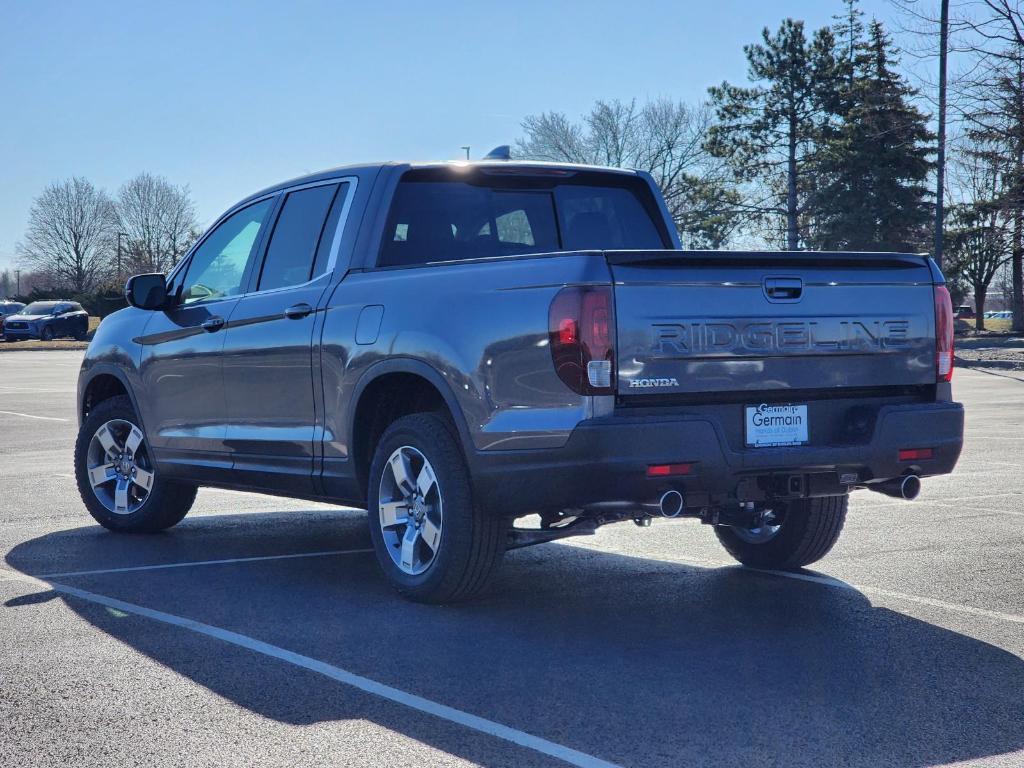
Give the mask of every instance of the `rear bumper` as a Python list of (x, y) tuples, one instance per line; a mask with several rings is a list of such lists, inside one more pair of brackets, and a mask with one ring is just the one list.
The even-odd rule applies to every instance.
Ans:
[[(688, 506), (718, 505), (729, 501), (791, 496), (828, 495), (845, 491), (848, 485), (861, 486), (910, 473), (925, 476), (951, 473), (960, 455), (963, 436), (963, 409), (960, 403), (939, 402), (884, 406), (878, 412), (871, 438), (856, 444), (816, 445), (783, 448), (733, 449), (716, 419), (703, 416), (610, 416), (586, 421), (576, 428), (563, 448), (530, 451), (476, 452), (472, 459), (475, 491), (481, 504), (499, 514), (512, 515), (567, 509), (602, 502), (650, 503), (668, 488), (683, 491)], [(690, 463), (694, 465), (692, 474), (675, 478), (646, 478), (649, 464)], [(925, 447), (933, 449), (931, 460), (899, 462), (898, 449)], [(789, 484), (790, 477), (800, 477), (798, 491)], [(780, 481), (791, 490), (788, 494), (778, 491)]]

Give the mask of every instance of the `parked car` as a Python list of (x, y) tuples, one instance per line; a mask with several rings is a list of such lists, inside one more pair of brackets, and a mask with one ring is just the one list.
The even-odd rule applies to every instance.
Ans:
[[(222, 216), (169, 275), (136, 275), (125, 287), (130, 307), (105, 318), (85, 356), (79, 377), (75, 473), (83, 502), (98, 523), (114, 531), (159, 531), (184, 518), (202, 484), (366, 507), (377, 561), (400, 593), (434, 603), (468, 598), (484, 588), (506, 550), (586, 533), (618, 520), (647, 524), (652, 516), (691, 517), (710, 525), (729, 554), (753, 567), (797, 569), (824, 557), (840, 535), (851, 490), (866, 488), (899, 498), (914, 498), (922, 477), (950, 473), (962, 449), (963, 409), (951, 396), (953, 325), (951, 301), (940, 271), (929, 258), (913, 254), (683, 251), (655, 182), (645, 173), (570, 165), (492, 161), (468, 164), (351, 166), (282, 183), (244, 199)], [(540, 527), (516, 527), (514, 519), (539, 514)]]
[(962, 305), (957, 307), (954, 316), (957, 319), (961, 319), (965, 320), (970, 319), (974, 319), (976, 315), (973, 309), (968, 305)]
[(33, 302), (16, 313), (4, 319), (3, 326), (4, 337), (8, 341), (16, 341), (24, 339), (38, 339), (48, 341), (56, 338), (69, 336), (82, 341), (88, 336), (88, 314), (78, 302), (57, 300), (55, 301), (39, 301)]
[(6, 300), (0, 300), (0, 330), (2, 330), (3, 324), (7, 317), (18, 313), (25, 307), (24, 303)]

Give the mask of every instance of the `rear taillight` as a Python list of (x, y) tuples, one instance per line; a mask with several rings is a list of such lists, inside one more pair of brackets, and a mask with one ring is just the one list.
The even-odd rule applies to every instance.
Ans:
[(612, 290), (610, 286), (595, 287), (567, 287), (558, 292), (552, 302), (549, 311), (549, 342), (553, 363), (558, 376), (574, 392), (587, 395), (613, 394), (614, 354), (614, 336), (615, 328)]
[(936, 374), (938, 382), (947, 382), (951, 381), (953, 370), (954, 344), (952, 304), (950, 294), (944, 285), (934, 286), (935, 323), (936, 343)]

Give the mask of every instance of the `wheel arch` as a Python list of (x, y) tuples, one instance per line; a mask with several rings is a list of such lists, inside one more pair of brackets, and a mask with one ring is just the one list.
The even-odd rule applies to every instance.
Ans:
[[(438, 371), (429, 365), (413, 358), (392, 358), (373, 365), (363, 373), (353, 393), (351, 413), (348, 426), (350, 453), (358, 486), (365, 498), (369, 468), (377, 440), (389, 424), (401, 416), (421, 412), (444, 412), (454, 427), (467, 465), (471, 462), (472, 443), (464, 413), (451, 388)], [(392, 398), (393, 393), (400, 389), (402, 393), (400, 398)]]
[(79, 424), (83, 423), (90, 411), (100, 403), (111, 398), (124, 395), (129, 397), (136, 415), (140, 422), (139, 426), (145, 431), (145, 426), (142, 422), (143, 418), (136, 396), (127, 377), (121, 369), (112, 365), (97, 364), (90, 369), (87, 376), (79, 383), (79, 396), (77, 413)]

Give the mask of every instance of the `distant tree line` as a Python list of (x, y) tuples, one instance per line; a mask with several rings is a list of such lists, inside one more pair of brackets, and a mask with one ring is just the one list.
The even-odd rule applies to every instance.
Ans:
[(19, 296), (24, 299), (75, 297), (97, 314), (119, 296), (126, 277), (140, 272), (167, 271), (182, 257), (201, 233), (188, 187), (174, 185), (162, 177), (141, 173), (122, 185), (114, 197), (93, 185), (87, 178), (75, 177), (48, 185), (33, 202), (23, 239), (16, 245), (21, 274), (13, 277), (10, 270), (0, 273), (0, 296)]
[[(856, 0), (842, 0), (833, 24), (808, 34), (802, 21), (787, 19), (744, 48), (749, 81), (741, 85), (724, 82), (709, 89), (707, 102), (695, 105), (665, 100), (647, 102), (600, 101), (579, 121), (555, 111), (526, 117), (515, 149), (517, 157), (632, 167), (649, 171), (662, 188), (685, 248), (758, 247), (797, 249), (930, 252), (935, 218), (936, 139), (929, 127), (928, 97), (901, 72), (901, 52), (880, 21), (865, 22)], [(982, 313), (992, 285), (1003, 288), (1014, 311), (1014, 328), (1024, 330), (1024, 289), (1020, 272), (1024, 249), (1024, 17), (1020, 0), (955, 0), (952, 34), (961, 69), (950, 82), (957, 96), (944, 197), (945, 271), (957, 302), (972, 293), (982, 327)], [(924, 0), (893, 0), (929, 42), (938, 38), (937, 18)]]

